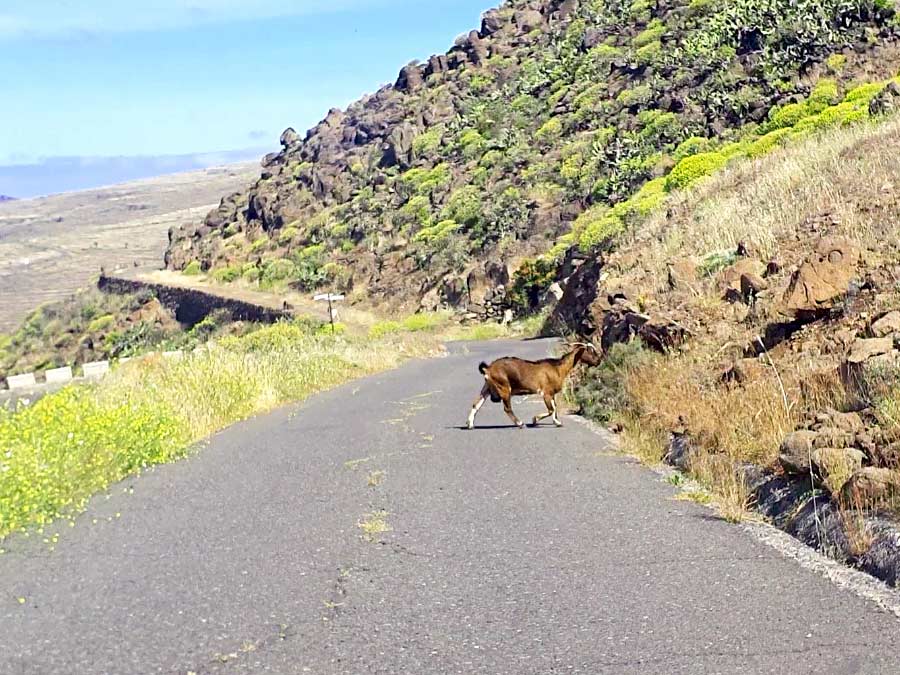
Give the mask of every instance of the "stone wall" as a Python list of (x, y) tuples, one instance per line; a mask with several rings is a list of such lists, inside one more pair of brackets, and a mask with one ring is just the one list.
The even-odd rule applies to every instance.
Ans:
[(125, 278), (103, 275), (98, 282), (99, 291), (114, 294), (129, 294), (150, 290), (164, 307), (174, 312), (177, 320), (182, 324), (190, 327), (198, 323), (215, 310), (225, 310), (234, 321), (248, 321), (266, 323), (271, 323), (292, 317), (290, 312), (242, 300), (222, 296), (196, 289), (191, 289)]

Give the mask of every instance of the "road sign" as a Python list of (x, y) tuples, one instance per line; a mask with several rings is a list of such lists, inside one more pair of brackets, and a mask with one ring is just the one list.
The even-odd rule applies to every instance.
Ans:
[(329, 293), (325, 294), (314, 295), (314, 301), (327, 301), (329, 309), (329, 316), (333, 335), (335, 332), (335, 320), (337, 317), (337, 309), (333, 307), (333, 303), (343, 301), (345, 300), (345, 296), (341, 294), (334, 294)]

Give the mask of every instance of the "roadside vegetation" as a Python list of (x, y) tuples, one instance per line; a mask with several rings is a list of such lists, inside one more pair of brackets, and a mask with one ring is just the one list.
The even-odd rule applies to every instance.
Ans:
[[(605, 267), (608, 288), (623, 288), (651, 316), (666, 316), (690, 328), (688, 340), (663, 352), (650, 349), (639, 339), (612, 346), (604, 363), (573, 386), (570, 395), (587, 416), (621, 430), (625, 450), (652, 465), (661, 462), (673, 433), (688, 435), (695, 451), (687, 473), (708, 490), (726, 518), (738, 520), (745, 516), (751, 494), (739, 467), (751, 464), (781, 472), (780, 452), (785, 438), (798, 429), (817, 429), (830, 416), (857, 412), (865, 428), (857, 440), (830, 440), (840, 448), (874, 438), (865, 450), (865, 464), (892, 470), (900, 468), (891, 449), (899, 438), (900, 367), (863, 362), (847, 375), (846, 356), (859, 341), (874, 336), (872, 322), (900, 306), (900, 288), (896, 284), (900, 247), (897, 236), (900, 208), (895, 189), (900, 183), (900, 118), (894, 116), (880, 122), (865, 121), (826, 127), (774, 148), (763, 157), (738, 160), (683, 190), (673, 191), (638, 230), (620, 235)], [(762, 347), (762, 339), (789, 319), (781, 303), (792, 272), (804, 263), (821, 237), (845, 237), (863, 252), (848, 294), (841, 294), (819, 314), (805, 319), (796, 337), (789, 334)], [(900, 506), (897, 493), (880, 502), (848, 503), (845, 487), (858, 467), (822, 464), (820, 489), (840, 503), (848, 523), (859, 519), (860, 509)], [(728, 291), (736, 267), (750, 259), (767, 278), (759, 296), (736, 300)]]
[(396, 323), (374, 324), (368, 333), (342, 330), (332, 337), (329, 326), (305, 320), (259, 328), (246, 335), (224, 337), (174, 360), (155, 353), (117, 366), (109, 377), (94, 385), (73, 385), (14, 412), (0, 410), (0, 538), (16, 531), (41, 528), (61, 517), (73, 518), (84, 507), (91, 496), (127, 476), (157, 464), (170, 462), (185, 456), (196, 443), (232, 423), (265, 412), (352, 379), (392, 368), (408, 359), (436, 353), (443, 341), (520, 335), (538, 328), (534, 322), (506, 327), (474, 326), (462, 327), (452, 323), (449, 314), (421, 314)]

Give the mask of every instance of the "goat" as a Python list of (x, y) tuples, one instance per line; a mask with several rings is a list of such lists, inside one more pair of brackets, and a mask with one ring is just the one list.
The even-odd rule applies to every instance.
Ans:
[(478, 398), (474, 403), (468, 418), (467, 429), (473, 429), (476, 415), (489, 396), (493, 402), (503, 402), (505, 412), (518, 428), (525, 428), (523, 424), (514, 413), (511, 406), (511, 395), (542, 394), (548, 413), (533, 417), (532, 426), (537, 426), (541, 420), (552, 417), (555, 425), (561, 428), (555, 397), (562, 390), (565, 380), (573, 369), (581, 362), (594, 366), (600, 363), (600, 357), (595, 347), (589, 344), (577, 343), (571, 351), (559, 358), (553, 358), (536, 361), (529, 361), (514, 357), (506, 357), (498, 359), (489, 364), (482, 362), (479, 366), (479, 370), (483, 375), (486, 382)]

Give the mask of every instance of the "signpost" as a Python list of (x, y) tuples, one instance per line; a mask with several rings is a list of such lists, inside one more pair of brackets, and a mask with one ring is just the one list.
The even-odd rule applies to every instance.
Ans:
[(333, 307), (333, 303), (342, 301), (346, 298), (343, 294), (339, 295), (329, 293), (327, 294), (322, 294), (314, 296), (314, 301), (327, 301), (330, 321), (333, 336), (335, 333), (335, 319), (337, 316), (337, 311), (335, 307)]

